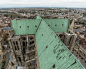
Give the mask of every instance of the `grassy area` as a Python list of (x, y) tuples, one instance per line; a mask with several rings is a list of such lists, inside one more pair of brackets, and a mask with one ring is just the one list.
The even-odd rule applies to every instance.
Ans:
[(5, 60), (4, 62), (3, 60), (1, 69), (3, 69), (5, 64)]

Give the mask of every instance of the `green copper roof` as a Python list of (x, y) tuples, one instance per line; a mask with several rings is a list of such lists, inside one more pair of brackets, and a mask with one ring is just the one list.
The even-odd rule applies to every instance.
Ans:
[(38, 15), (36, 19), (43, 19)]
[(35, 34), (36, 31), (38, 26), (41, 21), (42, 20), (36, 19), (38, 20), (34, 19), (27, 19), (25, 20), (12, 20), (12, 28), (14, 29), (15, 35), (24, 35), (31, 34)]
[(48, 27), (49, 25), (51, 29), (56, 33), (67, 32), (68, 31), (68, 27), (69, 23), (68, 25), (68, 19), (44, 19), (44, 20), (48, 25)]
[[(35, 34), (37, 29), (39, 25), (39, 22), (40, 24), (42, 19), (38, 18), (40, 19), (36, 18), (38, 19), (33, 19), (19, 20), (12, 20), (12, 28), (14, 29), (15, 35), (24, 35), (31, 34)], [(67, 32), (68, 28), (68, 19), (43, 19), (51, 28), (55, 33)], [(38, 17), (39, 17), (39, 16), (38, 15)]]
[(54, 32), (47, 24), (48, 23), (44, 23), (46, 22), (42, 20), (41, 24), (40, 24), (38, 29), (35, 35), (36, 37), (37, 48), (39, 60), (40, 69), (85, 69), (78, 61), (68, 49), (61, 41)]

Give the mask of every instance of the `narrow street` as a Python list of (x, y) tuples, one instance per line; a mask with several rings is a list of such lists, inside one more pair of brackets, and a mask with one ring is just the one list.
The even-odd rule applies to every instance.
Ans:
[(10, 52), (7, 52), (6, 55), (6, 62), (4, 68), (6, 69), (7, 66), (9, 62), (10, 56)]

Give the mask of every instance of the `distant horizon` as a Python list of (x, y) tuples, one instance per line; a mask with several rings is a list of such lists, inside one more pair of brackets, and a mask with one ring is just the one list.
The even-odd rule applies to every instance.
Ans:
[(76, 9), (74, 8), (79, 9), (86, 9), (86, 8), (80, 7), (0, 7), (0, 9), (4, 9), (15, 8), (58, 8), (56, 9), (61, 8), (67, 9), (65, 8), (71, 8), (72, 10), (72, 8)]
[(86, 0), (1, 0), (0, 3), (0, 8), (20, 8), (24, 7), (22, 8), (29, 7), (34, 7), (32, 8), (37, 7), (48, 7), (50, 8), (55, 7), (53, 8), (58, 7), (63, 8), (61, 7), (65, 8), (63, 7), (68, 8), (86, 8)]

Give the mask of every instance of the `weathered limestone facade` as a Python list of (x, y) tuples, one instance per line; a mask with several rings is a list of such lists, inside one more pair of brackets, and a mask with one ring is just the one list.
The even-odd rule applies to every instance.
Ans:
[(56, 34), (67, 47), (72, 53), (74, 46), (76, 38), (77, 35), (74, 33), (69, 33), (63, 32), (65, 33), (56, 33)]
[(1, 44), (2, 41), (0, 39), (0, 69), (1, 69), (2, 65), (3, 56), (2, 49), (2, 42)]
[(24, 35), (14, 36), (13, 32), (12, 34), (13, 30), (9, 31), (12, 33), (10, 33), (11, 37), (9, 39), (10, 48), (12, 57), (14, 61), (14, 62), (12, 63), (17, 64), (20, 66), (26, 66), (26, 68), (24, 69), (39, 69), (38, 63), (37, 52), (37, 48), (36, 50), (37, 46), (36, 48), (36, 42), (35, 35)]
[(9, 62), (6, 69), (12, 69), (13, 66), (11, 62)]

